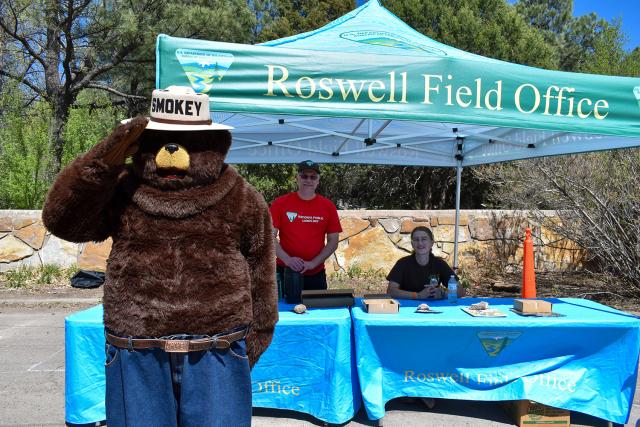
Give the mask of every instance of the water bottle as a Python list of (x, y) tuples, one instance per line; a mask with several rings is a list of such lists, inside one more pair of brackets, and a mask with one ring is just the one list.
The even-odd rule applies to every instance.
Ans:
[(429, 286), (433, 288), (434, 288), (438, 287), (439, 281), (437, 276), (433, 276), (433, 274), (430, 278), (430, 281)]
[(457, 304), (457, 298), (458, 300), (457, 291), (458, 284), (454, 275), (451, 275), (449, 280), (448, 283), (447, 290), (448, 288), (448, 299), (449, 303), (453, 304)]

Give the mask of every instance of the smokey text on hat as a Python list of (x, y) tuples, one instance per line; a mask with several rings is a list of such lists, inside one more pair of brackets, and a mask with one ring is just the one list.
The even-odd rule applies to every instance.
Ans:
[(202, 106), (202, 102), (198, 101), (190, 100), (166, 98), (154, 98), (152, 100), (151, 113), (161, 113), (193, 116), (195, 111), (196, 116), (200, 116), (200, 110)]

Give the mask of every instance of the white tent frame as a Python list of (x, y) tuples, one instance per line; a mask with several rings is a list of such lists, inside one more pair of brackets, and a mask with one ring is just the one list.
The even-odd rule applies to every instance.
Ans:
[[(215, 121), (234, 126), (234, 142), (227, 158), (230, 163), (264, 163), (267, 153), (276, 150), (285, 150), (291, 154), (275, 159), (269, 154), (268, 163), (291, 163), (309, 158), (322, 163), (350, 163), (370, 164), (362, 159), (363, 154), (392, 152), (401, 148), (417, 154), (410, 161), (379, 163), (388, 165), (397, 164), (437, 167), (454, 167), (456, 172), (455, 217), (453, 263), (454, 270), (460, 266), (458, 260), (462, 168), (480, 164), (497, 162), (495, 158), (486, 163), (480, 159), (465, 160), (475, 153), (483, 151), (492, 146), (499, 146), (500, 150), (517, 150), (516, 154), (508, 151), (498, 161), (505, 161), (563, 154), (562, 148), (555, 147), (552, 142), (568, 138), (584, 142), (583, 151), (574, 146), (575, 152), (595, 150), (591, 142), (595, 138), (607, 149), (628, 147), (631, 139), (617, 136), (576, 134), (568, 132), (530, 130), (476, 125), (427, 122), (411, 122), (363, 118), (328, 118), (304, 116), (284, 116), (249, 113), (213, 112), (212, 116)], [(393, 123), (418, 128), (404, 134), (385, 134)], [(350, 121), (351, 125), (346, 129), (332, 130), (331, 124), (336, 120)], [(329, 138), (331, 143), (307, 145), (308, 141), (316, 141)], [(426, 136), (417, 129), (433, 132)], [(289, 133), (302, 134), (291, 137)], [(640, 140), (635, 139), (636, 145), (640, 145)], [(324, 126), (316, 125), (319, 120)], [(256, 150), (265, 154), (255, 154)], [(349, 147), (358, 144), (359, 148)]]

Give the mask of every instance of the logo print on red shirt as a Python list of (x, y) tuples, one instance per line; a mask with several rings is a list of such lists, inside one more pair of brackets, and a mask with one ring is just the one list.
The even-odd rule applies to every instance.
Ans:
[(290, 222), (293, 222), (297, 216), (299, 214), (296, 212), (291, 212), (287, 211), (286, 214)]

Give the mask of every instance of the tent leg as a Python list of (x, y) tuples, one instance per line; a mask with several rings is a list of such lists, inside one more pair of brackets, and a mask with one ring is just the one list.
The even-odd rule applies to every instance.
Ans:
[(456, 169), (456, 189), (455, 212), (455, 218), (454, 241), (454, 253), (453, 268), (456, 272), (458, 268), (458, 242), (459, 234), (460, 212), (460, 203), (461, 183), (462, 161), (458, 159)]

